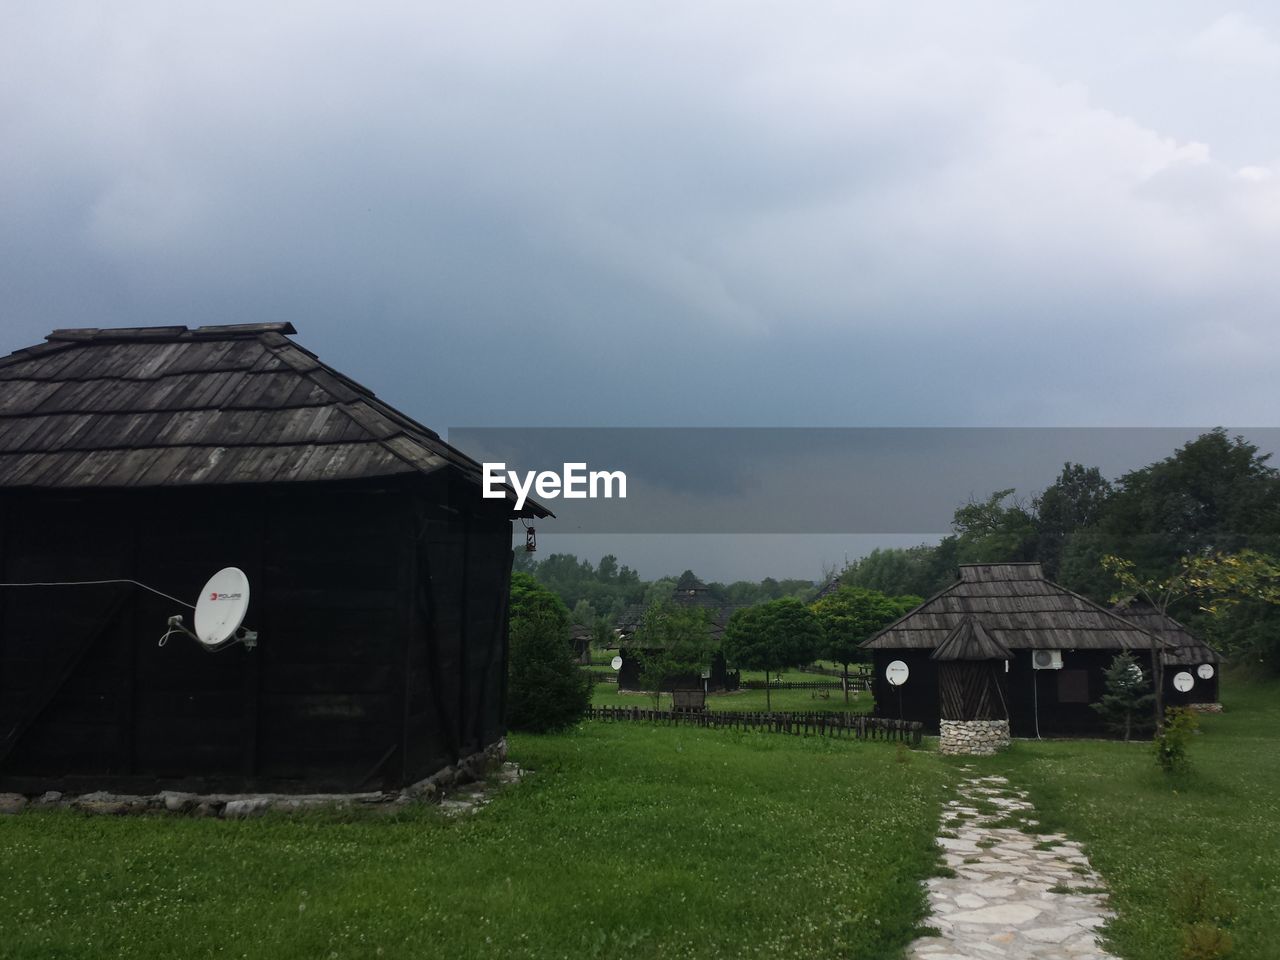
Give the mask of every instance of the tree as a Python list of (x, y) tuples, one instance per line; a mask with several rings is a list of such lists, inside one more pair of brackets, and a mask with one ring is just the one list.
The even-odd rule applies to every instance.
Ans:
[(1115, 657), (1105, 673), (1105, 683), (1106, 691), (1098, 703), (1092, 704), (1092, 708), (1101, 715), (1109, 728), (1118, 733), (1122, 733), (1124, 740), (1128, 742), (1135, 727), (1145, 725), (1144, 717), (1150, 710), (1155, 698), (1154, 693), (1148, 692), (1149, 680), (1128, 650)]
[(729, 662), (740, 668), (765, 671), (767, 709), (771, 710), (771, 700), (768, 681), (769, 673), (811, 662), (816, 656), (822, 642), (822, 630), (814, 613), (796, 598), (782, 598), (735, 611), (724, 630), (724, 651)]
[(518, 620), (531, 618), (538, 615), (547, 615), (567, 630), (570, 621), (569, 610), (561, 599), (554, 593), (545, 587), (530, 574), (522, 572), (513, 572), (511, 579), (509, 620), (514, 625)]
[(512, 728), (533, 732), (544, 732), (568, 726), (583, 715), (590, 703), (591, 691), (590, 675), (575, 665), (568, 631), (569, 613), (563, 602), (527, 573), (515, 572), (511, 579), (508, 720)]
[[(1244, 550), (1236, 554), (1213, 554), (1182, 557), (1171, 572), (1162, 577), (1143, 576), (1133, 561), (1113, 555), (1104, 556), (1102, 564), (1122, 586), (1112, 598), (1112, 602), (1128, 602), (1139, 597), (1166, 617), (1171, 606), (1180, 601), (1189, 599), (1197, 602), (1201, 611), (1214, 616), (1248, 599), (1273, 605), (1280, 604), (1280, 561), (1257, 551)], [(1151, 658), (1155, 700), (1156, 735), (1161, 735), (1165, 718), (1163, 700), (1164, 661), (1154, 647)]]
[[(911, 548), (878, 548), (849, 565), (840, 577), (844, 585), (875, 590), (890, 596), (901, 595), (930, 596), (949, 585), (954, 580), (954, 564), (950, 555), (944, 556), (941, 546), (921, 544)], [(948, 538), (948, 551), (954, 552), (954, 538)]]
[(1267, 463), (1269, 456), (1240, 436), (1232, 438), (1220, 427), (1184, 445), (1167, 458), (1122, 476), (1105, 512), (1103, 524), (1114, 544), (1111, 552), (1131, 559), (1142, 576), (1153, 577), (1177, 565), (1181, 557), (1238, 552), (1246, 548), (1274, 553), (1280, 546), (1280, 474)]
[(655, 709), (659, 706), (662, 689), (675, 675), (700, 671), (710, 663), (716, 651), (716, 645), (710, 634), (707, 613), (703, 608), (677, 605), (668, 597), (652, 601), (645, 609), (632, 640), (633, 653), (640, 666), (639, 682), (655, 699)]
[(596, 610), (590, 602), (584, 599), (580, 599), (575, 605), (571, 613), (571, 622), (576, 625), (585, 626), (589, 626), (593, 624), (597, 617)]
[(1035, 518), (1017, 499), (1011, 499), (1007, 505), (1004, 500), (1013, 498), (1014, 488), (994, 491), (985, 501), (971, 501), (956, 510), (953, 519), (960, 563), (988, 563), (1034, 560), (1038, 534)]
[(1097, 468), (1069, 462), (1065, 464), (1057, 480), (1032, 501), (1037, 529), (1037, 557), (1049, 579), (1058, 581), (1064, 552), (1069, 540), (1079, 531), (1092, 527), (1100, 521), (1113, 491), (1112, 487)]
[(617, 646), (617, 636), (614, 630), (612, 618), (606, 615), (602, 615), (597, 617), (591, 625), (591, 647), (595, 650), (601, 652)]
[(846, 703), (849, 698), (848, 672), (849, 664), (865, 657), (865, 652), (859, 647), (863, 641), (919, 604), (921, 599), (915, 596), (890, 597), (878, 591), (854, 587), (843, 586), (835, 592), (813, 603), (811, 607), (821, 627), (823, 636), (822, 655), (843, 664)]

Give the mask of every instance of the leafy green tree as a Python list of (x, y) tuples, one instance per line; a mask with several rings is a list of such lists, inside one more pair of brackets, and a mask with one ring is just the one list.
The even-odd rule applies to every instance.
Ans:
[(596, 618), (591, 625), (591, 643), (592, 649), (601, 652), (618, 647), (617, 637), (613, 625), (613, 619), (607, 615), (601, 615)]
[(814, 613), (796, 598), (782, 598), (735, 611), (727, 623), (724, 634), (724, 652), (729, 662), (740, 668), (766, 671), (766, 708), (771, 710), (768, 674), (810, 662), (815, 659), (823, 641), (822, 629)]
[(510, 641), (508, 699), (508, 722), (513, 729), (536, 732), (560, 729), (573, 723), (585, 713), (591, 697), (590, 675), (575, 665), (568, 631), (569, 612), (561, 600), (526, 573), (512, 574), (510, 613)]
[(1184, 445), (1167, 458), (1122, 476), (1101, 522), (1112, 541), (1112, 552), (1132, 560), (1141, 577), (1157, 576), (1177, 565), (1182, 557), (1237, 552), (1247, 548), (1272, 553), (1280, 551), (1280, 474), (1267, 463), (1270, 454), (1260, 454), (1257, 446), (1218, 428)]
[(563, 601), (553, 592), (545, 587), (529, 573), (515, 572), (511, 575), (509, 619), (513, 625), (519, 620), (530, 618), (536, 615), (546, 615), (567, 631), (570, 621), (570, 613)]
[(813, 603), (811, 607), (821, 627), (823, 636), (822, 656), (843, 664), (846, 703), (849, 699), (848, 676), (850, 663), (866, 658), (866, 652), (860, 648), (860, 644), (879, 630), (920, 604), (921, 598), (914, 596), (889, 597), (879, 591), (843, 586), (835, 592)]
[(1130, 652), (1124, 651), (1115, 657), (1105, 673), (1105, 692), (1098, 703), (1092, 704), (1092, 708), (1102, 716), (1109, 729), (1121, 734), (1126, 742), (1130, 740), (1134, 729), (1145, 727), (1156, 696), (1150, 690), (1150, 681)]
[[(930, 596), (954, 582), (954, 564), (949, 556), (944, 556), (941, 546), (923, 544), (909, 548), (878, 548), (850, 564), (841, 575), (843, 585), (874, 590), (890, 596), (911, 595)], [(948, 550), (954, 552), (954, 538), (949, 538)]]
[[(1243, 550), (1236, 554), (1211, 554), (1182, 557), (1170, 573), (1157, 577), (1143, 575), (1132, 560), (1112, 555), (1105, 556), (1101, 562), (1121, 586), (1112, 598), (1113, 602), (1128, 602), (1138, 597), (1165, 616), (1172, 605), (1184, 600), (1195, 602), (1207, 614), (1214, 616), (1247, 600), (1280, 606), (1280, 560), (1252, 550)], [(1164, 668), (1163, 658), (1154, 651), (1151, 658), (1155, 699), (1156, 734), (1160, 737), (1165, 714), (1163, 700)]]
[(1096, 467), (1087, 468), (1077, 463), (1066, 463), (1056, 480), (1032, 502), (1037, 530), (1037, 557), (1049, 579), (1059, 580), (1063, 555), (1069, 540), (1080, 531), (1093, 527), (1101, 520), (1113, 491), (1112, 486)]
[(655, 709), (659, 706), (662, 689), (677, 675), (700, 671), (710, 664), (718, 648), (710, 633), (707, 612), (704, 608), (676, 605), (669, 596), (655, 601), (647, 606), (635, 631), (632, 642), (634, 648), (631, 653), (640, 665), (639, 679), (641, 686), (654, 697)]
[(589, 626), (593, 624), (597, 617), (596, 610), (589, 601), (582, 599), (575, 604), (571, 613), (571, 623), (582, 626)]
[(1038, 533), (1035, 518), (1023, 504), (1014, 498), (1014, 488), (994, 491), (985, 501), (971, 501), (955, 511), (953, 523), (956, 533), (957, 550), (960, 563), (991, 563), (1035, 560)]

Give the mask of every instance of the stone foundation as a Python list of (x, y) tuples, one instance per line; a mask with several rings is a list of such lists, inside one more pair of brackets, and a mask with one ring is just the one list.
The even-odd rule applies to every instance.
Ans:
[(939, 751), (944, 754), (991, 755), (1009, 746), (1010, 742), (1009, 724), (1007, 720), (977, 720), (959, 721), (942, 719), (940, 723), (940, 736)]
[(1201, 713), (1223, 713), (1223, 705), (1219, 702), (1207, 702), (1203, 703), (1194, 703), (1188, 704), (1189, 709)]
[(151, 795), (113, 794), (101, 791), (75, 796), (52, 791), (32, 797), (14, 793), (0, 793), (0, 814), (15, 814), (27, 809), (69, 808), (83, 812), (116, 815), (154, 813), (186, 814), (191, 816), (239, 819), (259, 815), (269, 810), (292, 812), (318, 808), (358, 807), (389, 810), (409, 803), (439, 801), (454, 789), (483, 780), (493, 771), (500, 770), (499, 781), (506, 783), (519, 780), (519, 770), (506, 762), (507, 744), (504, 737), (485, 749), (439, 771), (427, 778), (399, 791), (344, 794), (201, 794), (166, 791)]

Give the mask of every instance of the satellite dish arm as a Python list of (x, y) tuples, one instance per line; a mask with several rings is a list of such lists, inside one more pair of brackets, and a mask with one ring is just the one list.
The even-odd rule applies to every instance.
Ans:
[(182, 614), (170, 616), (167, 622), (169, 628), (158, 644), (164, 646), (169, 636), (175, 633), (184, 634), (193, 640), (199, 648), (208, 653), (215, 653), (237, 643), (242, 643), (247, 649), (252, 650), (257, 646), (257, 632), (243, 627), (238, 628), (234, 636), (227, 641), (217, 646), (211, 646), (200, 640), (198, 636), (184, 625)]

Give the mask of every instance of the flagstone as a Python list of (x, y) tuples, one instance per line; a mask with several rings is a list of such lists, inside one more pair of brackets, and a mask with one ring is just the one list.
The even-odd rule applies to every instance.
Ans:
[[(942, 822), (954, 833), (937, 839), (944, 860), (957, 875), (927, 880), (932, 916), (926, 921), (939, 935), (915, 941), (906, 955), (914, 960), (1114, 960), (1097, 942), (1095, 931), (1111, 917), (1103, 894), (1081, 892), (1102, 886), (1079, 843), (1059, 834), (1032, 836), (1008, 826), (994, 826), (1015, 810), (1035, 813), (1025, 793), (1012, 788), (1003, 777), (990, 775), (961, 781), (958, 798), (949, 801)], [(997, 812), (983, 814), (971, 805), (976, 798), (990, 803)]]

